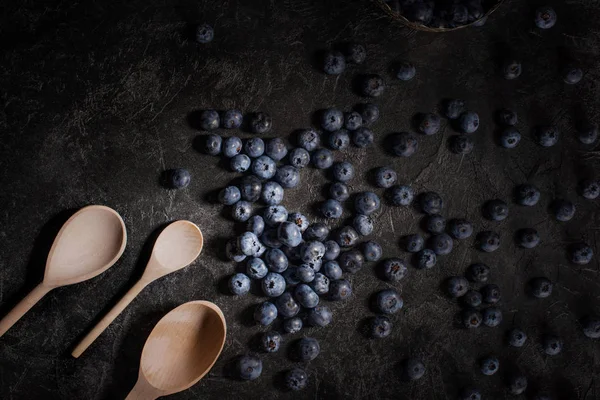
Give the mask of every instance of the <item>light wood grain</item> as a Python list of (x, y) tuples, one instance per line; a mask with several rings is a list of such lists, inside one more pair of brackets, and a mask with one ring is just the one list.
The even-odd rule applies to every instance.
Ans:
[(49, 291), (57, 287), (78, 283), (92, 278), (103, 272), (113, 265), (123, 253), (127, 239), (126, 229), (123, 220), (117, 212), (106, 206), (91, 205), (83, 208), (70, 217), (62, 227), (54, 241), (47, 259), (43, 282), (39, 285), (5, 316), (0, 322), (0, 337), (21, 318), (21, 317)]
[(224, 346), (226, 335), (226, 323), (225, 318), (220, 308), (211, 302), (203, 301), (192, 301), (184, 304), (176, 308), (163, 317), (157, 324), (152, 331), (146, 342), (142, 352), (138, 381), (126, 399), (131, 400), (148, 400), (182, 391), (192, 386), (208, 373), (218, 358)]
[(162, 231), (156, 241), (149, 261), (141, 278), (125, 295), (80, 342), (72, 352), (72, 356), (77, 358), (86, 350), (135, 298), (143, 288), (158, 278), (183, 268), (192, 263), (199, 255), (203, 246), (203, 237), (199, 228), (191, 222), (182, 220), (171, 223)]

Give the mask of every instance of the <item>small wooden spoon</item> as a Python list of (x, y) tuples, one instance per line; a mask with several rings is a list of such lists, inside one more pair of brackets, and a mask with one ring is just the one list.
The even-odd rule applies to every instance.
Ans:
[(123, 221), (119, 214), (109, 207), (94, 205), (83, 208), (70, 217), (61, 228), (49, 252), (43, 281), (35, 288), (0, 321), (0, 337), (47, 293), (54, 288), (77, 283), (93, 278), (111, 267), (120, 257), (124, 251), (127, 239), (126, 229)]
[(149, 400), (179, 392), (189, 388), (196, 383), (209, 372), (219, 356), (223, 348), (226, 336), (226, 323), (225, 318), (220, 308), (211, 302), (203, 301), (192, 301), (179, 306), (163, 317), (153, 329), (145, 344), (142, 353), (138, 381), (125, 400)]
[(155, 243), (150, 259), (142, 276), (124, 296), (83, 339), (75, 348), (72, 353), (72, 357), (79, 357), (112, 322), (148, 284), (163, 276), (183, 268), (192, 263), (199, 255), (203, 246), (203, 236), (200, 230), (196, 225), (189, 221), (180, 220), (170, 224), (161, 232)]

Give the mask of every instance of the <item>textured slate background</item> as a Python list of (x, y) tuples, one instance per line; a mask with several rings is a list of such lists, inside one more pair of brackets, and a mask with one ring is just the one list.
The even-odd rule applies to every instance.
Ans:
[[(375, 102), (382, 108), (382, 120), (374, 127), (378, 144), (365, 150), (352, 149), (335, 155), (360, 167), (351, 188), (354, 192), (369, 188), (368, 170), (387, 164), (397, 169), (401, 182), (443, 194), (446, 217), (466, 217), (475, 223), (476, 230), (497, 229), (502, 233), (502, 250), (486, 255), (473, 250), (472, 239), (462, 242), (430, 272), (411, 269), (409, 277), (399, 285), (405, 300), (404, 312), (394, 317), (393, 336), (378, 342), (362, 337), (359, 326), (370, 315), (368, 296), (390, 285), (377, 279), (370, 265), (351, 278), (356, 293), (351, 301), (333, 304), (335, 322), (328, 328), (302, 331), (321, 340), (322, 354), (308, 365), (310, 386), (296, 398), (357, 398), (452, 399), (463, 383), (481, 387), (486, 398), (508, 398), (502, 375), (516, 364), (526, 372), (532, 389), (545, 388), (563, 399), (600, 399), (600, 345), (584, 338), (576, 321), (587, 312), (600, 312), (598, 257), (585, 268), (568, 264), (563, 250), (566, 244), (583, 239), (596, 247), (600, 222), (598, 202), (585, 201), (574, 192), (577, 180), (598, 169), (598, 155), (576, 142), (573, 126), (582, 114), (598, 121), (598, 53), (600, 38), (598, 6), (587, 0), (554, 4), (559, 16), (556, 28), (543, 33), (532, 26), (533, 2), (507, 2), (484, 27), (445, 34), (415, 33), (391, 22), (368, 2), (323, 1), (171, 1), (39, 2), (28, 0), (6, 4), (1, 23), (0, 106), (0, 314), (4, 314), (41, 279), (47, 251), (58, 228), (73, 210), (88, 204), (107, 204), (122, 214), (130, 236), (126, 252), (113, 268), (89, 282), (54, 290), (0, 340), (0, 399), (122, 399), (135, 383), (141, 350), (152, 327), (167, 311), (186, 301), (208, 298), (223, 308), (230, 330), (224, 352), (210, 374), (198, 384), (172, 398), (292, 398), (278, 388), (280, 373), (294, 364), (285, 356), (291, 337), (279, 354), (264, 356), (264, 375), (255, 382), (236, 382), (227, 377), (227, 362), (249, 349), (249, 343), (262, 329), (249, 323), (249, 313), (260, 297), (233, 298), (219, 288), (236, 267), (222, 258), (224, 243), (236, 229), (209, 197), (234, 177), (216, 159), (200, 154), (193, 144), (200, 133), (191, 124), (190, 114), (202, 108), (264, 110), (273, 116), (275, 129), (268, 136), (288, 137), (294, 129), (310, 126), (315, 110), (333, 105), (347, 110), (363, 100), (350, 90), (359, 72), (379, 72), (387, 78), (386, 94)], [(71, 346), (112, 306), (143, 270), (150, 234), (175, 219), (188, 219), (200, 225), (206, 239), (205, 251), (193, 265), (150, 285), (79, 360), (70, 357)], [(410, 128), (413, 113), (436, 110), (443, 97), (461, 97), (482, 116), (482, 126), (474, 136), (476, 151), (462, 159), (446, 150), (450, 127), (437, 136), (420, 138), (420, 151), (410, 159), (391, 158), (381, 148), (385, 135)], [(467, 332), (452, 325), (458, 307), (438, 289), (445, 277), (461, 273), (473, 261), (488, 262), (503, 293), (504, 322), (500, 328)], [(414, 211), (383, 206), (373, 237), (385, 246), (385, 256), (406, 256), (398, 245), (400, 236), (419, 231), (420, 215)], [(327, 77), (315, 67), (315, 53), (347, 40), (366, 44), (368, 61), (338, 77)], [(314, 216), (314, 205), (322, 199), (323, 173), (310, 168), (303, 171), (301, 188), (286, 191), (285, 206)], [(518, 111), (524, 140), (515, 151), (505, 151), (494, 143), (493, 111), (506, 105)], [(162, 169), (185, 166), (194, 176), (188, 189), (175, 192), (162, 189), (157, 181)], [(530, 181), (542, 189), (542, 200), (536, 208), (519, 208), (510, 201), (514, 185)], [(422, 357), (428, 369), (423, 380), (408, 384), (399, 381), (398, 362), (409, 354)], [(563, 131), (559, 146), (541, 149), (529, 139), (533, 125), (553, 122)], [(587, 74), (578, 86), (566, 86), (557, 71), (565, 52), (579, 59)], [(480, 204), (495, 196), (511, 202), (510, 218), (498, 224), (481, 219)], [(548, 216), (547, 204), (560, 195), (573, 200), (579, 210), (571, 222), (558, 224)], [(528, 299), (523, 283), (540, 274), (556, 281), (554, 296), (543, 301)], [(523, 76), (508, 82), (498, 76), (498, 63), (507, 48), (523, 61)], [(521, 227), (537, 227), (543, 243), (534, 250), (517, 249), (511, 240), (514, 232)], [(215, 42), (200, 47), (188, 39), (188, 24), (206, 21), (216, 28)], [(565, 341), (564, 353), (551, 359), (540, 352), (539, 334), (557, 332)], [(528, 331), (530, 342), (521, 351), (503, 345), (503, 333), (515, 323)], [(405, 83), (392, 79), (390, 65), (405, 58), (415, 63), (418, 72), (415, 80)], [(475, 367), (477, 358), (492, 352), (500, 355), (502, 373), (484, 378)]]

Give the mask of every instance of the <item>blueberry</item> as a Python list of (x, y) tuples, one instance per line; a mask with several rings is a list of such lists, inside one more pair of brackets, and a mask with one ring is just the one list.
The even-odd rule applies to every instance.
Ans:
[(552, 126), (539, 126), (534, 129), (534, 138), (538, 144), (544, 147), (550, 147), (555, 145), (558, 141), (560, 135), (558, 130)]
[(576, 84), (581, 81), (581, 80), (583, 76), (583, 72), (579, 67), (572, 65), (566, 65), (562, 70), (562, 74), (564, 82), (568, 84)]
[(507, 217), (509, 212), (508, 205), (503, 201), (499, 199), (494, 199), (486, 202), (483, 207), (483, 213), (484, 217), (490, 220), (495, 221), (499, 221), (503, 220)]
[(510, 59), (505, 61), (503, 65), (502, 70), (504, 78), (508, 80), (512, 80), (517, 78), (521, 75), (522, 71), (522, 66), (520, 62), (514, 59)]
[(521, 347), (524, 345), (528, 338), (525, 332), (518, 328), (512, 328), (507, 334), (508, 342), (511, 346), (516, 347)]
[(305, 283), (309, 283), (313, 281), (315, 276), (315, 272), (311, 267), (306, 264), (303, 264), (296, 269), (296, 275), (300, 281)]
[(303, 307), (308, 308), (313, 308), (317, 306), (319, 302), (319, 296), (315, 293), (311, 287), (303, 283), (296, 286), (294, 294), (295, 298)]
[(371, 217), (359, 214), (355, 216), (353, 221), (353, 225), (356, 231), (362, 236), (366, 236), (372, 233), (373, 229), (373, 221)]
[(324, 62), (323, 66), (323, 70), (326, 74), (331, 75), (338, 75), (344, 72), (346, 65), (346, 61), (344, 56), (341, 52), (337, 51), (330, 51), (325, 54), (323, 62)]
[(481, 394), (479, 390), (474, 388), (463, 388), (460, 392), (459, 398), (457, 399), (462, 400), (480, 400), (482, 399)]
[(483, 297), (483, 301), (489, 304), (493, 304), (497, 303), (500, 299), (501, 295), (499, 287), (495, 284), (488, 284), (484, 286), (480, 289), (480, 290)]
[(469, 283), (465, 278), (456, 276), (448, 279), (446, 283), (447, 292), (451, 297), (456, 298), (464, 296), (468, 292), (469, 288)]
[(403, 300), (398, 292), (394, 289), (388, 289), (380, 291), (376, 295), (375, 300), (375, 304), (378, 311), (385, 314), (394, 314), (400, 310), (403, 306)]
[(339, 245), (340, 247), (344, 248), (353, 247), (359, 239), (359, 235), (353, 227), (349, 226), (344, 226), (335, 232), (334, 239)]
[(414, 65), (412, 63), (408, 62), (401, 62), (396, 71), (396, 77), (400, 80), (405, 81), (409, 81), (415, 77), (416, 73), (416, 69)]
[(594, 200), (600, 196), (600, 180), (587, 179), (580, 182), (579, 185), (578, 190), (582, 197), (589, 200)]
[(548, 29), (554, 26), (556, 22), (557, 18), (556, 12), (551, 7), (547, 6), (539, 7), (535, 12), (534, 22), (537, 27), (543, 29)]
[(447, 255), (452, 251), (453, 247), (453, 240), (449, 235), (445, 233), (441, 233), (431, 237), (430, 242), (431, 249), (434, 251), (436, 255)]
[[(361, 127), (363, 122), (362, 117), (359, 112), (353, 111), (344, 114), (344, 128), (351, 131), (355, 130)], [(338, 132), (340, 130), (338, 130), (334, 132)]]
[(382, 264), (382, 274), (385, 279), (389, 281), (396, 282), (401, 280), (407, 275), (408, 271), (404, 261), (398, 258), (391, 258), (386, 260)]
[(481, 250), (485, 252), (492, 252), (498, 249), (500, 245), (500, 238), (499, 234), (493, 231), (483, 231), (477, 234), (476, 241), (477, 247)]
[(341, 204), (337, 200), (329, 199), (322, 203), (320, 208), (321, 212), (325, 218), (336, 219), (340, 218), (343, 212), (343, 208)]
[(284, 379), (286, 389), (294, 391), (298, 391), (303, 389), (307, 386), (308, 382), (308, 375), (304, 369), (300, 368), (294, 368), (286, 372)]
[(300, 283), (300, 281), (296, 275), (296, 273), (297, 267), (293, 266), (291, 266), (285, 270), (282, 274), (283, 275), (287, 285), (294, 286)]
[(542, 342), (543, 349), (546, 354), (551, 356), (558, 355), (562, 350), (563, 345), (563, 341), (557, 336), (553, 335), (544, 335)]
[(247, 171), (250, 168), (251, 162), (250, 158), (247, 155), (243, 154), (238, 154), (231, 158), (230, 163), (230, 167), (233, 172), (237, 172), (239, 173)]
[(576, 209), (574, 205), (569, 200), (563, 199), (556, 199), (552, 204), (552, 210), (557, 221), (565, 222), (572, 219), (575, 213)]
[(221, 117), (221, 127), (227, 129), (236, 129), (240, 127), (243, 119), (243, 116), (240, 110), (235, 109), (231, 109), (224, 112)]
[(338, 162), (333, 165), (332, 172), (334, 180), (344, 183), (350, 181), (354, 176), (354, 168), (352, 164), (348, 162), (344, 161), (345, 162)]
[(472, 289), (467, 291), (465, 295), (461, 298), (462, 301), (466, 306), (474, 308), (479, 307), (482, 303), (482, 297), (481, 293), (475, 290)]
[(422, 236), (418, 234), (413, 234), (405, 237), (404, 240), (406, 251), (413, 253), (416, 253), (422, 250), (424, 246), (425, 242)]
[(425, 2), (415, 2), (409, 10), (408, 19), (414, 22), (424, 25), (428, 25), (431, 21), (433, 17), (434, 5), (433, 3)]
[(500, 125), (507, 126), (507, 127), (516, 125), (518, 121), (518, 117), (516, 112), (509, 109), (504, 108), (504, 109), (499, 110), (497, 114), (497, 119)]
[(304, 233), (304, 240), (313, 240), (324, 241), (329, 234), (329, 229), (326, 224), (320, 223), (313, 223), (308, 226)]
[(338, 262), (331, 260), (333, 261), (327, 261), (323, 266), (324, 273), (328, 278), (332, 280), (336, 280), (341, 279), (342, 275), (342, 270), (338, 263)]
[(379, 339), (384, 338), (390, 335), (392, 330), (393, 325), (392, 324), (388, 317), (382, 316), (375, 316), (377, 317), (372, 317), (369, 321), (368, 325), (369, 333), (372, 338)]
[(332, 199), (342, 202), (348, 199), (350, 194), (349, 193), (348, 186), (341, 182), (336, 182), (331, 185), (329, 189), (329, 193)]
[(323, 295), (328, 293), (329, 291), (329, 284), (330, 282), (329, 278), (325, 275), (320, 273), (316, 273), (314, 279), (311, 283), (310, 285), (313, 290), (319, 295)]
[[(300, 255), (302, 244), (302, 243), (298, 246), (294, 247), (282, 246), (281, 249), (284, 253), (290, 262), (294, 263), (302, 261), (301, 260)], [(288, 220), (289, 222), (289, 218), (288, 216)]]
[(508, 384), (510, 394), (515, 395), (519, 395), (525, 392), (528, 384), (527, 379), (520, 371), (513, 371), (508, 375), (507, 380), (507, 386)]
[(495, 327), (499, 325), (502, 321), (502, 314), (500, 310), (495, 307), (491, 307), (486, 309), (483, 311), (483, 324), (489, 327)]
[(364, 257), (366, 261), (378, 261), (382, 257), (383, 251), (381, 247), (377, 242), (373, 241), (368, 241), (363, 243), (362, 249)]
[(295, 316), (299, 313), (300, 309), (300, 305), (296, 301), (290, 292), (285, 292), (275, 300), (275, 305), (277, 309), (279, 315), (283, 316), (285, 318), (290, 318)]
[(288, 153), (289, 160), (289, 164), (298, 169), (306, 167), (310, 161), (310, 153), (303, 148), (295, 148)]
[(262, 370), (262, 361), (258, 357), (254, 356), (247, 355), (239, 358), (236, 363), (236, 367), (237, 373), (240, 378), (244, 380), (254, 380), (261, 376)]
[(540, 243), (540, 238), (537, 230), (530, 228), (524, 228), (517, 231), (517, 244), (521, 247), (529, 249), (536, 247)]
[(293, 317), (295, 318), (291, 318), (284, 320), (283, 327), (284, 331), (289, 334), (293, 334), (299, 332), (302, 328), (303, 326), (302, 319), (298, 317)]
[(214, 134), (209, 134), (206, 138), (204, 147), (204, 151), (206, 154), (215, 156), (221, 153), (222, 147), (222, 139), (220, 135)]
[(361, 127), (356, 130), (352, 132), (352, 141), (355, 146), (362, 148), (369, 146), (373, 143), (374, 139), (373, 132), (369, 129), (365, 127)]
[(188, 170), (180, 168), (177, 168), (166, 171), (165, 175), (166, 179), (166, 186), (171, 189), (181, 189), (185, 188), (189, 185), (191, 180), (191, 176)]
[(263, 279), (261, 282), (261, 286), (263, 291), (266, 296), (271, 297), (277, 297), (281, 295), (284, 291), (286, 287), (286, 282), (282, 275), (278, 273), (273, 272), (269, 272)]
[(588, 145), (590, 145), (597, 141), (598, 135), (598, 127), (596, 124), (592, 124), (588, 122), (579, 127), (577, 135), (578, 140), (582, 143)]
[(481, 324), (483, 318), (481, 313), (475, 309), (467, 308), (461, 312), (461, 319), (464, 326), (468, 329), (473, 329), (478, 328)]
[(288, 213), (284, 206), (278, 205), (274, 205), (272, 206), (268, 206), (265, 210), (263, 216), (266, 225), (271, 226), (275, 226), (280, 223), (286, 221), (288, 217)]
[(465, 101), (458, 99), (449, 99), (443, 103), (444, 107), (443, 111), (445, 116), (449, 119), (453, 120), (458, 119), (460, 115), (464, 112), (465, 108)]
[(466, 111), (461, 114), (458, 119), (458, 125), (459, 129), (462, 133), (469, 134), (474, 133), (479, 127), (480, 122), (478, 114), (474, 112), (470, 111)]
[(272, 125), (272, 120), (269, 114), (262, 112), (258, 112), (251, 115), (250, 121), (250, 128), (253, 133), (263, 134), (267, 132), (271, 129)]
[(531, 291), (532, 295), (537, 298), (546, 298), (550, 296), (552, 292), (553, 288), (552, 282), (548, 279), (544, 277), (538, 277), (530, 280), (529, 284)]
[(361, 115), (363, 121), (363, 125), (367, 125), (373, 123), (379, 119), (379, 108), (375, 105), (371, 103), (361, 104), (358, 108), (358, 110)]
[(329, 307), (322, 305), (324, 306), (318, 306), (310, 310), (308, 314), (308, 322), (311, 326), (318, 327), (325, 327), (331, 323), (333, 318), (333, 315)]
[(238, 262), (242, 262), (246, 259), (246, 255), (243, 254), (239, 248), (237, 239), (231, 239), (231, 240), (227, 242), (225, 250), (227, 258), (232, 261)]
[(260, 138), (256, 137), (250, 139), (246, 142), (244, 146), (244, 150), (249, 157), (255, 158), (260, 156), (264, 154), (265, 146), (264, 141)]
[(593, 255), (593, 249), (588, 245), (584, 243), (578, 243), (569, 247), (569, 258), (572, 263), (580, 265), (585, 265), (591, 262)]
[(427, 135), (434, 135), (439, 131), (441, 122), (439, 117), (435, 114), (431, 113), (420, 113), (416, 117), (417, 130), (421, 133)]
[(418, 359), (414, 358), (410, 358), (402, 361), (402, 373), (404, 378), (413, 381), (420, 379), (425, 373), (426, 369), (423, 363)]
[(328, 136), (328, 145), (331, 149), (336, 150), (342, 150), (348, 147), (350, 142), (350, 138), (347, 129), (341, 129), (330, 133)]
[(232, 212), (232, 218), (237, 221), (244, 222), (248, 220), (251, 216), (252, 211), (252, 207), (251, 203), (244, 201), (239, 201), (233, 205)]
[(299, 170), (295, 167), (290, 165), (286, 165), (278, 168), (274, 179), (284, 188), (293, 188), (297, 186), (300, 182), (300, 177)]
[(278, 228), (278, 238), (281, 243), (286, 246), (291, 247), (296, 247), (301, 243), (302, 239), (302, 234), (298, 226), (294, 223), (285, 221), (280, 224)]
[(244, 232), (238, 239), (238, 246), (244, 255), (249, 256), (256, 256), (259, 250), (260, 250), (261, 244), (257, 236), (252, 232)]
[(300, 147), (308, 151), (313, 151), (319, 147), (320, 143), (320, 136), (318, 132), (311, 128), (307, 129), (304, 129), (299, 132), (297, 140)]
[(389, 199), (394, 206), (409, 206), (412, 202), (414, 198), (414, 190), (410, 186), (402, 185), (395, 185), (386, 192)]
[(362, 64), (366, 58), (366, 50), (364, 46), (360, 44), (353, 43), (345, 47), (344, 51), (347, 62), (353, 64)]
[(387, 188), (391, 187), (395, 183), (397, 179), (397, 175), (395, 171), (391, 168), (387, 167), (380, 167), (375, 171), (374, 178), (376, 186), (383, 188)]
[(347, 280), (343, 279), (339, 279), (337, 280), (333, 280), (330, 282), (329, 293), (329, 300), (335, 301), (344, 300), (348, 298), (352, 295), (352, 288), (350, 284)]
[(288, 221), (292, 222), (297, 225), (301, 232), (303, 232), (308, 228), (309, 224), (308, 218), (302, 214), (297, 212), (288, 215)]
[(278, 351), (280, 347), (282, 339), (280, 334), (275, 331), (270, 331), (264, 333), (261, 339), (261, 344), (262, 350), (269, 353), (273, 353)]
[(541, 195), (539, 190), (534, 185), (528, 184), (522, 184), (517, 187), (515, 191), (515, 195), (517, 203), (521, 205), (528, 206), (533, 206), (537, 204), (539, 200)]
[(490, 269), (487, 265), (480, 263), (476, 263), (470, 265), (467, 269), (465, 275), (470, 281), (478, 283), (486, 282), (488, 280), (490, 273)]
[(462, 155), (470, 154), (474, 148), (474, 143), (472, 138), (468, 136), (464, 135), (453, 135), (449, 140), (449, 147), (452, 153)]
[(480, 363), (480, 367), (481, 371), (484, 375), (490, 376), (495, 374), (499, 369), (500, 363), (498, 359), (496, 357), (492, 356), (488, 356), (488, 357), (483, 358)]
[(468, 23), (469, 17), (469, 11), (465, 5), (461, 4), (454, 4), (450, 6), (449, 12), (449, 16), (451, 20), (453, 25), (463, 25)]
[(372, 97), (378, 97), (383, 94), (385, 88), (385, 84), (383, 79), (380, 75), (374, 74), (367, 74), (362, 77), (362, 83), (361, 81), (360, 91), (363, 96)]
[(280, 273), (286, 270), (288, 266), (288, 260), (286, 256), (281, 249), (273, 248), (268, 250), (265, 254), (265, 262), (269, 269), (274, 272)]
[(242, 295), (247, 294), (250, 289), (250, 280), (248, 276), (242, 273), (237, 273), (231, 277), (228, 283), (228, 286), (232, 294), (237, 295)]
[(204, 24), (198, 25), (196, 29), (196, 33), (195, 37), (197, 42), (203, 44), (208, 43), (212, 41), (214, 37), (214, 32), (213, 27), (205, 23)]
[(375, 193), (371, 192), (361, 192), (356, 196), (354, 204), (356, 211), (361, 214), (369, 215), (376, 211), (380, 208), (380, 199)]
[(268, 270), (263, 260), (262, 259), (253, 257), (249, 259), (246, 265), (246, 272), (249, 277), (253, 279), (261, 279), (265, 277), (268, 272)]
[(312, 156), (312, 161), (315, 167), (319, 169), (326, 169), (330, 168), (333, 164), (333, 155), (331, 151), (327, 149), (322, 148), (315, 151)]
[(435, 266), (437, 261), (437, 257), (434, 251), (430, 249), (421, 249), (416, 255), (416, 263), (417, 263), (416, 267), (420, 269), (427, 269), (431, 268)]
[(199, 120), (200, 118), (200, 125), (202, 130), (213, 130), (218, 128), (220, 124), (220, 118), (219, 113), (215, 110), (203, 110), (200, 115)]
[(426, 227), (427, 231), (433, 234), (440, 234), (445, 230), (446, 226), (446, 221), (444, 217), (438, 214), (433, 214), (426, 217)]
[(339, 264), (343, 271), (350, 273), (355, 273), (359, 271), (362, 267), (364, 263), (364, 256), (358, 249), (353, 249), (342, 253), (339, 257)]
[(301, 260), (306, 263), (309, 262), (322, 259), (325, 253), (325, 247), (323, 243), (318, 241), (311, 241), (304, 243), (301, 249)]
[(278, 314), (277, 309), (274, 304), (268, 302), (264, 302), (257, 306), (254, 312), (254, 320), (259, 324), (265, 326), (269, 325), (276, 319)]
[(262, 190), (260, 194), (261, 201), (270, 206), (278, 205), (283, 199), (284, 194), (284, 190), (280, 184), (276, 182), (272, 181), (268, 181), (262, 186)]
[(252, 175), (248, 175), (243, 178), (239, 187), (241, 194), (242, 199), (249, 202), (253, 202), (257, 201), (260, 197), (262, 189), (262, 183), (257, 177)]
[(287, 154), (288, 151), (285, 142), (280, 138), (271, 138), (267, 143), (265, 150), (265, 154), (273, 160), (278, 161), (282, 160)]
[(267, 180), (273, 178), (276, 172), (276, 166), (275, 161), (269, 157), (264, 155), (255, 159), (252, 163), (252, 170), (253, 174), (262, 179)]
[(232, 205), (238, 202), (241, 198), (240, 190), (235, 186), (229, 186), (224, 188), (219, 192), (218, 197), (219, 202), (224, 205)]
[(585, 336), (591, 339), (600, 339), (600, 318), (593, 316), (585, 316), (581, 321), (583, 332)]
[(295, 347), (295, 353), (298, 360), (303, 361), (311, 361), (315, 359), (319, 355), (320, 351), (320, 347), (317, 339), (308, 337), (300, 339), (296, 344)]
[(427, 214), (438, 214), (442, 212), (443, 206), (443, 201), (441, 197), (437, 193), (433, 192), (425, 192), (419, 196), (419, 204), (422, 211)]
[(455, 238), (460, 240), (469, 238), (472, 234), (473, 230), (473, 225), (465, 219), (454, 219), (449, 221), (448, 226), (448, 230), (451, 236)]
[(391, 147), (392, 151), (396, 156), (403, 157), (409, 157), (413, 155), (418, 149), (418, 141), (415, 135), (406, 132), (403, 132), (393, 135), (391, 142)]
[(344, 120), (344, 116), (341, 110), (333, 108), (328, 108), (321, 113), (321, 119), (320, 123), (322, 128), (326, 131), (332, 132), (341, 129), (343, 125)]

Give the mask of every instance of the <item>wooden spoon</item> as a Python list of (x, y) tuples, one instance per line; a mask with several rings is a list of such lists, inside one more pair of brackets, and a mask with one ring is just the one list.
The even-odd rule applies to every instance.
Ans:
[(211, 302), (203, 301), (192, 301), (179, 306), (163, 317), (153, 329), (145, 344), (142, 353), (138, 381), (125, 400), (148, 400), (182, 391), (192, 386), (208, 373), (218, 358), (223, 348), (226, 336), (226, 323), (225, 318), (220, 308)]
[(94, 205), (83, 208), (70, 217), (61, 228), (49, 252), (43, 281), (35, 288), (0, 321), (0, 337), (47, 293), (54, 288), (77, 283), (93, 278), (111, 267), (120, 257), (124, 251), (127, 239), (126, 229), (123, 221), (119, 214), (109, 207)]
[(171, 223), (161, 232), (155, 243), (150, 259), (142, 276), (124, 296), (83, 339), (72, 352), (72, 356), (79, 357), (112, 322), (148, 284), (163, 276), (183, 268), (192, 263), (199, 255), (203, 246), (203, 236), (199, 228), (190, 221), (181, 220)]

